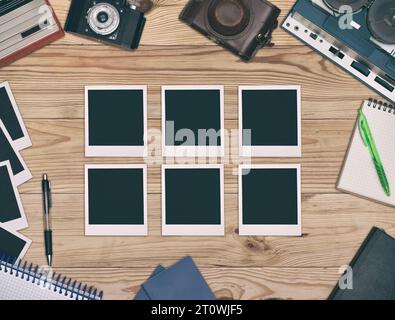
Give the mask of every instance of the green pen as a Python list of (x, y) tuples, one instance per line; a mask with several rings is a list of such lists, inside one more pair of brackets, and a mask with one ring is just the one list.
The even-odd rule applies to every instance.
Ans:
[(390, 197), (390, 189), (388, 181), (377, 149), (370, 129), (368, 123), (367, 119), (362, 110), (362, 107), (358, 111), (359, 115), (358, 120), (358, 125), (361, 136), (364, 143), (367, 147), (373, 160), (380, 182), (383, 188), (386, 195)]

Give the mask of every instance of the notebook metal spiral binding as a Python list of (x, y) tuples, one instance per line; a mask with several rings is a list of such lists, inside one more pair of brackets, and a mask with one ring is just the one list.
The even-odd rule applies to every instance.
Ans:
[(81, 290), (82, 283), (76, 281), (61, 275), (54, 272), (51, 276), (49, 270), (45, 271), (46, 269), (35, 266), (31, 263), (28, 265), (26, 261), (22, 263), (21, 259), (17, 261), (8, 256), (2, 255), (0, 258), (0, 272), (4, 272), (37, 285), (44, 289), (51, 290), (61, 295), (77, 300), (103, 300), (103, 291), (98, 292), (96, 288), (90, 287), (88, 288), (85, 284)]
[(382, 110), (389, 113), (395, 114), (395, 106), (386, 102), (375, 100), (377, 99), (369, 99), (368, 106), (371, 107), (379, 109), (377, 110)]

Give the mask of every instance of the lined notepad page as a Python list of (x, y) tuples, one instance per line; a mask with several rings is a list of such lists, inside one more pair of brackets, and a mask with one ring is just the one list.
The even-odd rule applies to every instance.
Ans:
[(22, 280), (20, 272), (18, 278), (14, 269), (12, 276), (9, 269), (7, 273), (4, 270), (4, 266), (1, 266), (2, 270), (0, 272), (0, 282), (1, 286), (0, 295), (0, 300), (75, 300), (70, 298), (70, 293), (67, 298), (64, 293), (60, 295), (59, 288), (55, 293), (52, 285), (50, 289), (48, 282), (46, 288), (43, 287), (43, 280), (41, 280), (41, 285), (38, 284), (36, 279), (35, 283), (32, 283), (32, 278), (31, 276), (28, 282), (26, 274)]
[(337, 187), (341, 190), (352, 193), (394, 206), (395, 206), (395, 119), (394, 110), (387, 108), (385, 112), (383, 107), (379, 108), (373, 102), (365, 101), (363, 107), (363, 111), (367, 119), (375, 142), (384, 167), (387, 178), (390, 186), (391, 196), (386, 195), (381, 185), (372, 159), (368, 149), (364, 144), (356, 124), (352, 139), (338, 183)]

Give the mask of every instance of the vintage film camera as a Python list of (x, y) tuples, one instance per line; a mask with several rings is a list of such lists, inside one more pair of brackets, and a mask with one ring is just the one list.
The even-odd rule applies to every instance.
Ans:
[(129, 0), (109, 0), (105, 1), (87, 0), (72, 0), (65, 26), (66, 31), (94, 39), (98, 41), (122, 47), (130, 50), (138, 47), (146, 20), (143, 12), (140, 12), (137, 3)]
[(280, 13), (280, 9), (265, 0), (190, 0), (180, 15), (180, 19), (215, 42), (229, 50), (246, 61), (251, 60), (259, 49), (269, 45), (271, 41), (271, 36), (278, 23), (277, 19)]
[(283, 28), (344, 69), (393, 103), (395, 102), (395, 0), (298, 0), (284, 21)]
[(4, 66), (38, 49), (63, 36), (64, 34), (58, 21), (47, 0), (0, 0), (0, 67)]

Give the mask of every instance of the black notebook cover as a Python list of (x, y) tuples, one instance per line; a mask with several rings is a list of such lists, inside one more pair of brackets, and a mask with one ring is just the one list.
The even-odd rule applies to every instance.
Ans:
[(386, 234), (383, 230), (374, 227), (362, 244), (350, 265), (353, 271), (353, 289), (341, 289), (338, 283), (328, 298), (331, 300), (391, 300), (395, 299), (395, 239)]

